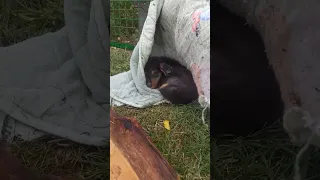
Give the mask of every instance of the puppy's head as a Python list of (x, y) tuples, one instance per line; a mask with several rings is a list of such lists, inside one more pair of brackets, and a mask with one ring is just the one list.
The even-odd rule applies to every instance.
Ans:
[(162, 76), (162, 73), (159, 67), (159, 62), (151, 59), (149, 59), (144, 69), (145, 73), (146, 81), (146, 83), (148, 87), (153, 89), (157, 88), (160, 80)]
[(146, 75), (146, 81), (148, 82), (146, 82), (148, 87), (153, 89), (157, 88), (162, 75), (161, 71), (157, 70), (153, 70), (149, 71)]

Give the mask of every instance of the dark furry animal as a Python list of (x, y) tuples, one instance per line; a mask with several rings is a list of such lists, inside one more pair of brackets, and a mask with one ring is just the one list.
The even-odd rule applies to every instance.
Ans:
[(212, 7), (211, 42), (211, 82), (211, 121), (212, 135), (215, 136), (219, 134), (247, 135), (261, 129), (266, 125), (270, 124), (282, 117), (284, 108), (279, 85), (277, 81), (273, 70), (269, 65), (263, 42), (259, 35), (254, 29), (247, 25), (245, 20), (233, 14), (219, 4), (213, 3)]
[(163, 97), (169, 101), (173, 104), (187, 104), (195, 101), (198, 97), (197, 87), (196, 86), (191, 73), (188, 69), (173, 59), (166, 57), (150, 57), (147, 62), (145, 66), (145, 74), (148, 88), (158, 88)]

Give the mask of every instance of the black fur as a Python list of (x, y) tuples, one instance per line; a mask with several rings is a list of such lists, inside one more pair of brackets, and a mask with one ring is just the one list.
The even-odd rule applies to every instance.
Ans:
[[(150, 57), (145, 67), (145, 73), (147, 81), (147, 85), (151, 78), (150, 75), (152, 70), (157, 70), (161, 73), (161, 77), (158, 86), (159, 90), (163, 97), (169, 101), (173, 104), (187, 104), (197, 100), (198, 96), (198, 92), (191, 73), (188, 69), (173, 59), (166, 57)], [(160, 86), (166, 83), (169, 84), (165, 87), (161, 88)], [(160, 67), (163, 62), (165, 66)], [(167, 70), (170, 69), (170, 71)]]
[(211, 92), (211, 126), (213, 135), (225, 133), (230, 133), (236, 135), (247, 135), (252, 132), (260, 130), (264, 125), (269, 124), (280, 118), (283, 113), (284, 105), (281, 97), (280, 88), (272, 68), (270, 67), (267, 59), (263, 42), (259, 35), (254, 29), (247, 25), (245, 20), (231, 13), (219, 4), (213, 3), (212, 7), (211, 42)]

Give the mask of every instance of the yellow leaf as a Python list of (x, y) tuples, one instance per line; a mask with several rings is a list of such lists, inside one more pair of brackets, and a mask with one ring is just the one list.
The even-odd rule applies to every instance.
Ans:
[(168, 130), (170, 130), (169, 120), (165, 120), (164, 123), (164, 128)]

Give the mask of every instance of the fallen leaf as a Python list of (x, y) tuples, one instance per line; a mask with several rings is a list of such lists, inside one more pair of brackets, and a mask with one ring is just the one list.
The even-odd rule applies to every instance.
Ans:
[(164, 128), (168, 130), (170, 130), (169, 120), (165, 120), (164, 123)]

